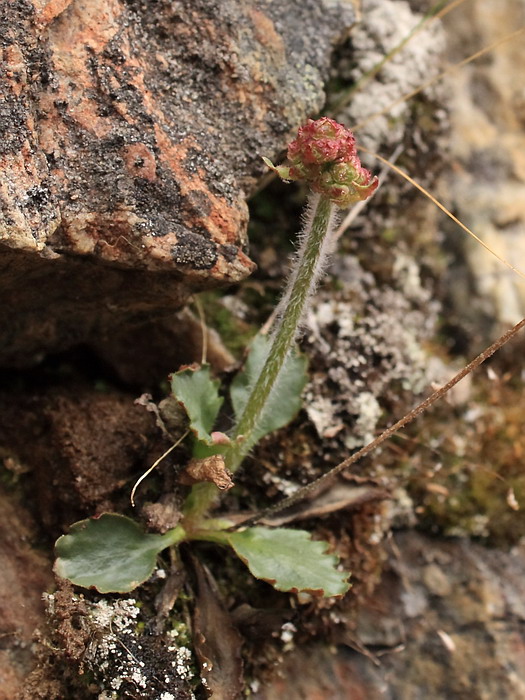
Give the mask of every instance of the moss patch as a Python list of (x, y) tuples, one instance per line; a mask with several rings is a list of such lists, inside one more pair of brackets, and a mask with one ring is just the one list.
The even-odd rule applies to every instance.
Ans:
[[(449, 535), (479, 537), (493, 544), (511, 546), (525, 535), (525, 520), (522, 509), (525, 505), (525, 433), (523, 429), (523, 418), (525, 411), (525, 398), (520, 381), (500, 379), (474, 378), (473, 399), (460, 409), (454, 409), (444, 403), (433, 413), (424, 417), (417, 429), (418, 449), (422, 443), (431, 449), (419, 449), (405, 461), (405, 468), (409, 471), (408, 490), (415, 502), (420, 524), (424, 529)], [(403, 442), (404, 449), (410, 443)]]

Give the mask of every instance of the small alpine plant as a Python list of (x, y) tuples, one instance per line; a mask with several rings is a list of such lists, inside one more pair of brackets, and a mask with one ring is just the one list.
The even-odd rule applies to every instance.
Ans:
[(285, 181), (305, 180), (311, 189), (303, 228), (299, 236), (299, 245), (285, 290), (277, 309), (276, 321), (268, 336), (260, 332), (252, 342), (244, 368), (234, 378), (229, 390), (235, 425), (228, 436), (213, 429), (224, 399), (219, 395), (219, 381), (212, 379), (209, 364), (182, 367), (171, 376), (172, 393), (188, 416), (192, 458), (186, 472), (195, 482), (185, 502), (180, 523), (164, 534), (146, 534), (135, 521), (122, 515), (110, 513), (76, 523), (56, 543), (55, 573), (77, 585), (96, 588), (100, 592), (129, 592), (149, 578), (154, 570), (158, 553), (168, 547), (176, 547), (183, 542), (203, 540), (231, 548), (246, 564), (254, 576), (270, 583), (279, 591), (306, 592), (318, 596), (343, 596), (349, 588), (348, 573), (338, 570), (338, 557), (327, 553), (328, 544), (312, 540), (308, 531), (260, 526), (237, 528), (226, 512), (213, 516), (221, 492), (232, 485), (231, 477), (240, 467), (244, 459), (262, 437), (288, 424), (301, 408), (301, 394), (307, 380), (306, 359), (296, 350), (296, 339), (306, 310), (332, 248), (338, 210), (371, 197), (379, 181), (361, 166), (353, 134), (342, 125), (327, 117), (308, 121), (288, 147), (288, 164), (275, 166), (265, 157), (264, 162)]

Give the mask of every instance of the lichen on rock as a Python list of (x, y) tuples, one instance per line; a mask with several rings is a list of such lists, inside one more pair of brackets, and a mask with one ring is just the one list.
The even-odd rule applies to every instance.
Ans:
[(420, 286), (418, 301), (410, 300), (401, 289), (386, 286), (378, 286), (372, 274), (365, 272), (355, 257), (345, 256), (339, 259), (332, 270), (340, 288), (337, 292), (324, 291), (319, 294), (309, 314), (305, 342), (312, 356), (313, 375), (306, 391), (305, 408), (320, 437), (331, 439), (336, 437), (348, 449), (359, 447), (371, 441), (383, 412), (381, 405), (385, 400), (390, 401), (398, 390), (418, 394), (430, 380), (423, 343), (433, 334), (439, 306), (431, 300), (429, 292)]
[[(404, 139), (407, 128), (412, 123), (410, 118), (413, 102), (402, 98), (439, 74), (442, 63), (442, 58), (445, 48), (445, 37), (441, 24), (437, 22), (427, 24), (414, 40), (407, 43), (400, 53), (396, 53), (383, 65), (376, 79), (366, 81), (366, 75), (391, 51), (404, 41), (423, 16), (411, 10), (410, 4), (402, 0), (362, 0), (362, 19), (346, 44), (340, 49), (334, 70), (339, 80), (347, 80), (349, 85), (362, 80), (362, 86), (352, 94), (351, 98), (338, 114), (345, 117), (349, 126), (359, 124), (359, 141), (371, 151), (395, 149)], [(439, 83), (428, 87), (424, 92), (427, 98), (442, 98), (443, 92)], [(335, 103), (339, 99), (337, 92), (333, 97)]]

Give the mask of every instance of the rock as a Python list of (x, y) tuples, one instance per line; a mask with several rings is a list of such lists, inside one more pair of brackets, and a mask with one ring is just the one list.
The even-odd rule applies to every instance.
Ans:
[(393, 279), (388, 287), (378, 284), (378, 279), (365, 270), (354, 256), (344, 255), (333, 264), (331, 271), (338, 284), (338, 290), (321, 290), (316, 296), (307, 316), (308, 329), (304, 343), (315, 370), (304, 393), (304, 407), (320, 438), (323, 438), (323, 451), (327, 451), (329, 441), (336, 438), (338, 444), (351, 451), (372, 441), (383, 413), (382, 403), (400, 401), (399, 388), (400, 384), (414, 396), (432, 379), (423, 345), (435, 330), (437, 308), (418, 278), (417, 292), (411, 298), (398, 280)]
[(275, 670), (275, 679), (253, 695), (258, 700), (275, 700), (284, 695), (291, 700), (328, 696), (334, 700), (361, 698), (372, 700), (389, 697), (447, 699), (473, 697), (487, 700), (497, 697), (519, 700), (525, 695), (525, 673), (522, 661), (525, 645), (525, 636), (523, 632), (525, 563), (523, 546), (508, 553), (487, 549), (466, 540), (444, 540), (426, 538), (414, 532), (396, 534), (389, 562), (385, 569), (382, 582), (368, 601), (361, 605), (358, 616), (357, 640), (373, 645), (377, 660), (342, 647), (331, 650), (318, 646), (298, 649), (285, 656), (282, 665)]
[(332, 45), (350, 29), (354, 16), (351, 4), (341, 1), (291, 0), (287, 3), (201, 0), (151, 1), (15, 0), (1, 5), (2, 47), (0, 175), (0, 230), (2, 295), (0, 361), (21, 366), (38, 360), (39, 353), (66, 347), (182, 306), (191, 290), (239, 281), (252, 272), (253, 264), (246, 254), (247, 196), (264, 170), (260, 155), (276, 155), (302, 120), (321, 108)]
[[(351, 35), (349, 45), (342, 48), (337, 69), (338, 76), (346, 80), (349, 86), (357, 83), (358, 89), (353, 92), (350, 99), (344, 99), (340, 115), (356, 133), (360, 144), (388, 158), (403, 142), (407, 148), (411, 138), (418, 137), (414, 132), (415, 125), (411, 113), (413, 102), (403, 98), (437, 75), (442, 67), (445, 44), (445, 36), (440, 22), (429, 23), (410, 41), (384, 64), (375, 79), (368, 80), (367, 76), (388, 54), (396, 49), (422, 20), (422, 13), (413, 11), (410, 4), (402, 0), (362, 0), (362, 18)], [(443, 94), (439, 84), (430, 85), (423, 92), (424, 99), (443, 101)], [(429, 142), (429, 125), (427, 119), (426, 130), (419, 125), (422, 135), (417, 146), (419, 150), (424, 150), (420, 142)], [(432, 117), (442, 120), (444, 111), (442, 107)], [(367, 163), (375, 169), (378, 163), (371, 158)]]
[[(525, 101), (521, 77), (525, 70), (522, 33), (495, 47), (483, 57), (456, 71), (447, 79), (451, 100), (451, 151), (453, 166), (448, 173), (448, 183), (454, 209), (459, 219), (499, 255), (505, 258), (524, 273), (525, 245)], [(476, 336), (477, 346), (488, 342), (504, 327), (517, 322), (525, 315), (525, 281), (464, 233), (450, 224), (450, 239), (458, 239), (457, 247), (461, 252), (458, 269), (453, 269), (449, 282), (455, 307), (461, 318), (460, 323)], [(487, 0), (472, 3), (465, 3), (446, 18), (450, 46), (449, 50), (450, 62), (455, 63), (501, 39), (525, 24), (525, 8), (522, 3), (506, 0), (495, 4)]]
[(76, 520), (89, 516), (96, 512), (113, 511), (123, 507), (118, 501), (119, 496), (127, 504), (131, 485), (145, 469), (144, 464), (150, 461), (149, 452), (159, 432), (153, 414), (135, 404), (131, 396), (117, 392), (101, 392), (76, 382), (73, 376), (69, 376), (69, 389), (64, 386), (49, 390), (36, 388), (24, 396), (20, 391), (15, 399), (12, 393), (0, 395), (0, 414), (4, 417), (0, 431), (0, 444), (32, 470), (32, 487), (35, 497), (35, 507), (41, 523), (52, 537), (61, 532)]

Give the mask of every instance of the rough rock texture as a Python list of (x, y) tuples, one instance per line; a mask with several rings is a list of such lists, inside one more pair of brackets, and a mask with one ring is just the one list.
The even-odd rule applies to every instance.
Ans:
[(33, 470), (38, 514), (42, 523), (51, 535), (59, 533), (75, 520), (86, 516), (96, 510), (115, 510), (113, 496), (141, 472), (143, 460), (147, 453), (148, 445), (158, 432), (153, 416), (140, 406), (134, 405), (132, 397), (115, 392), (105, 393), (75, 384), (74, 390), (69, 390), (63, 386), (55, 387), (49, 391), (34, 391), (14, 402), (11, 394), (0, 396), (0, 412), (3, 417), (0, 440), (5, 445)]
[[(356, 133), (360, 144), (387, 157), (404, 141), (413, 124), (410, 118), (413, 102), (402, 98), (438, 74), (442, 65), (445, 37), (441, 23), (436, 21), (426, 25), (403, 49), (384, 64), (375, 78), (369, 81), (366, 76), (385, 56), (403, 42), (421, 19), (422, 13), (412, 11), (410, 4), (402, 0), (362, 0), (362, 20), (352, 33), (347, 46), (348, 52), (343, 48), (336, 68), (338, 77), (348, 81), (349, 86), (359, 82), (359, 88), (346, 101), (340, 115)], [(426, 99), (444, 98), (439, 83), (428, 87), (423, 93)], [(434, 118), (444, 116), (441, 108), (441, 115), (433, 114)]]
[[(483, 241), (525, 274), (525, 100), (521, 76), (525, 73), (524, 36), (522, 32), (447, 78), (451, 96), (452, 153), (454, 164), (449, 173), (448, 181), (456, 213)], [(500, 328), (518, 322), (525, 314), (525, 281), (455, 227), (449, 235), (458, 238), (467, 264), (452, 273), (450, 281), (454, 306), (472, 336), (479, 338), (479, 332), (473, 331), (472, 322), (484, 321), (482, 342), (493, 337)], [(447, 18), (451, 62), (455, 63), (525, 26), (525, 7), (523, 3), (509, 0), (494, 3), (489, 0), (478, 0), (473, 3), (464, 3)]]
[[(201, 328), (172, 317), (191, 291), (242, 280), (254, 267), (247, 255), (245, 199), (264, 169), (260, 155), (276, 157), (300, 122), (321, 108), (332, 46), (347, 33), (354, 20), (353, 4), (344, 0), (232, 1), (195, 0), (161, 1), (0, 0), (0, 364), (24, 366), (38, 362), (50, 352), (89, 342), (125, 381), (151, 385), (191, 356), (200, 343)], [(7, 700), (16, 697), (31, 662), (31, 632), (41, 618), (41, 594), (49, 585), (49, 561), (31, 546), (33, 534), (23, 527), (36, 513), (51, 531), (98, 508), (115, 508), (115, 498), (143, 468), (140, 464), (155, 428), (152, 416), (133, 404), (134, 394), (101, 393), (72, 376), (47, 382), (38, 375), (13, 377), (0, 401), (2, 442), (12, 454), (27, 455), (35, 474), (29, 480), (36, 498), (29, 514), (10, 492), (1, 527), (5, 531), (2, 569), (10, 588), (0, 591), (3, 614), (0, 684)], [(50, 679), (57, 698), (65, 700), (58, 681)], [(51, 685), (37, 689), (48, 700)]]
[[(264, 687), (253, 685), (257, 700), (334, 698), (407, 699), (432, 698), (437, 700), (506, 697), (516, 700), (525, 697), (523, 579), (525, 560), (522, 545), (511, 551), (485, 549), (467, 540), (428, 539), (410, 531), (394, 538), (395, 546), (379, 587), (368, 601), (359, 598), (355, 641), (379, 656), (379, 663), (345, 648), (329, 649), (325, 645), (286, 647), (272, 683)], [(459, 216), (481, 236), (486, 225), (495, 235), (486, 241), (519, 266), (523, 224), (518, 212), (522, 208), (523, 110), (521, 36), (459, 74), (451, 114), (456, 152), (447, 173)], [(521, 281), (476, 244), (468, 242), (469, 268), (477, 286), (467, 286), (468, 275), (454, 268), (448, 282), (458, 286), (456, 317), (468, 330), (468, 343), (476, 345), (489, 328), (480, 329), (480, 308), (491, 326), (494, 318), (507, 324), (523, 316)], [(487, 491), (497, 493), (499, 525), (507, 519), (518, 527), (523, 520), (523, 498), (516, 503), (497, 490), (494, 460), (482, 448), (474, 461), (454, 447), (448, 456), (439, 436), (443, 427), (429, 415), (430, 430), (411, 433), (420, 454), (432, 450), (423, 462), (438, 473), (448, 458), (456, 465), (457, 483), (465, 483), (471, 497), (477, 496), (477, 488), (468, 479), (469, 470), (486, 475)], [(450, 38), (457, 61), (525, 23), (521, 3), (466, 3), (449, 17)], [(312, 345), (319, 350), (325, 340), (325, 358), (342, 355), (347, 341), (357, 338), (360, 324), (381, 313), (381, 306), (364, 318), (351, 316), (357, 303), (343, 304), (339, 289), (313, 313)], [(343, 417), (354, 414), (354, 427), (374, 426), (374, 402), (368, 401), (369, 414), (351, 406), (355, 387), (340, 395), (337, 404), (331, 397), (332, 377), (324, 381), (320, 374), (310, 407), (310, 416), (328, 438), (333, 425), (344, 435)], [(365, 13), (364, 23), (350, 40), (360, 65), (370, 68), (381, 54), (367, 58), (376, 45), (393, 48), (395, 23), (381, 22), (377, 27)], [(407, 140), (406, 121), (380, 117), (361, 129), (373, 149), (386, 145), (386, 157), (402, 139)], [(392, 65), (365, 89), (369, 96), (378, 95), (379, 108), (417, 84), (400, 77), (405, 63), (399, 60), (397, 75)], [(415, 40), (411, 52), (422, 68), (421, 81), (439, 72), (439, 63), (432, 64), (432, 34)], [(444, 512), (452, 512), (459, 489), (441, 489), (431, 470), (421, 470), (419, 479), (442, 500)], [(421, 517), (421, 508), (398, 489), (392, 500), (405, 526)], [(519, 418), (514, 431), (500, 443), (512, 451), (508, 466), (521, 473), (523, 456), (518, 437), (524, 430)], [(409, 17), (407, 2), (365, 1), (378, 17)], [(404, 452), (391, 443), (386, 447), (397, 456), (387, 473), (396, 480), (404, 468), (414, 475), (418, 462), (404, 459)], [(461, 440), (461, 429), (453, 431), (459, 415), (466, 422), (476, 419), (476, 413), (455, 412), (453, 399), (441, 407), (449, 418), (448, 429)], [(421, 182), (421, 162), (431, 135), (422, 128), (415, 136), (419, 169), (409, 170)], [(404, 238), (417, 226), (414, 216), (400, 203), (399, 211), (391, 214), (388, 223), (404, 217)], [(485, 432), (498, 445), (497, 424), (509, 415), (495, 412), (486, 419)], [(522, 356), (519, 352), (504, 381), (514, 378), (517, 391), (524, 391), (519, 378)], [(407, 315), (406, 324), (386, 337), (397, 344), (399, 334), (409, 331), (416, 316)], [(422, 258), (408, 248), (407, 270), (417, 270)], [(362, 120), (356, 106), (365, 104), (358, 98), (345, 113), (356, 123)], [(386, 455), (374, 452), (367, 474), (377, 469)], [(374, 242), (358, 230), (359, 242), (372, 255)], [(396, 107), (397, 117), (417, 112), (413, 104)], [(373, 375), (373, 362), (361, 368), (366, 383)], [(332, 375), (340, 385), (350, 380), (350, 372)], [(455, 240), (468, 240), (465, 233), (454, 227)], [(375, 360), (385, 373), (384, 357), (381, 352)], [(490, 76), (471, 83), (472, 74)], [(444, 37), (434, 28), (438, 47)], [(464, 518), (468, 510), (462, 503), (458, 508)], [(377, 248), (378, 256), (384, 256), (384, 243)], [(356, 78), (359, 67), (349, 62)], [(486, 434), (468, 438), (481, 442)], [(424, 524), (432, 531), (431, 515)], [(365, 551), (374, 551), (372, 538)], [(496, 378), (503, 371), (494, 364)], [(403, 297), (410, 300), (408, 284)], [(376, 111), (368, 102), (367, 114)], [(484, 90), (490, 77), (492, 88)], [(397, 305), (389, 304), (393, 316)], [(301, 453), (300, 467), (307, 461)], [(505, 474), (504, 488), (510, 488)]]
[(304, 399), (305, 410), (323, 441), (323, 449), (328, 450), (328, 441), (334, 437), (350, 451), (373, 440), (383, 409), (380, 402), (387, 400), (399, 401), (400, 388), (416, 395), (430, 382), (431, 370), (428, 366), (428, 356), (421, 345), (434, 333), (438, 306), (432, 302), (429, 292), (422, 285), (415, 261), (399, 255), (392, 265), (392, 279), (388, 285), (380, 285), (374, 275), (363, 270), (357, 259), (349, 255), (343, 256), (333, 266), (331, 271), (339, 288), (318, 293), (306, 320), (309, 327), (305, 344), (314, 369)]
[(355, 637), (372, 651), (370, 658), (342, 647), (330, 650), (316, 646), (285, 655), (274, 681), (253, 696), (258, 700), (277, 700), (285, 694), (291, 700), (313, 700), (318, 698), (382, 700), (431, 698), (435, 700), (459, 700), (465, 698), (488, 700), (498, 697), (520, 700), (525, 696), (525, 638), (523, 632), (525, 617), (525, 554), (522, 546), (509, 553), (487, 550), (468, 541), (429, 539), (414, 533), (399, 533), (393, 540), (391, 554), (380, 585), (359, 612)]
[[(137, 3), (38, 1), (1, 4), (3, 19), (16, 17), (8, 34), (0, 32), (10, 67), (8, 99), (0, 105), (0, 117), (16, 117), (18, 129), (7, 130), (1, 146), (16, 165), (8, 166), (4, 196), (19, 241), (3, 247), (2, 361), (30, 363), (49, 350), (89, 341), (111, 370), (87, 375), (85, 365), (70, 372), (71, 353), (53, 366), (17, 373), (0, 394), (0, 435), (9, 465), (15, 451), (32, 470), (24, 482), (37, 502), (28, 505), (51, 532), (70, 520), (107, 508), (126, 510), (131, 482), (149, 464), (160, 439), (152, 416), (133, 404), (132, 383), (153, 385), (191, 351), (200, 358), (199, 327), (169, 318), (155, 324), (151, 314), (167, 314), (183, 302), (189, 290), (239, 279), (251, 269), (243, 248), (244, 198), (258, 173), (257, 149), (272, 155), (286, 140), (286, 132), (320, 103), (322, 75), (332, 38), (346, 27), (350, 3), (285, 2), (221, 3), (208, 0)], [(353, 590), (343, 603), (302, 604), (238, 574), (228, 591), (232, 564), (221, 552), (210, 562), (224, 579), (228, 605), (244, 608), (244, 634), (258, 653), (265, 642), (274, 652), (276, 678), (266, 685), (254, 674), (252, 688), (258, 698), (366, 698), (523, 698), (524, 559), (521, 547), (509, 554), (483, 549), (467, 541), (428, 539), (410, 532), (380, 543), (394, 521), (411, 524), (418, 514), (405, 491), (392, 489), (392, 516), (385, 515), (377, 502), (368, 501), (307, 524), (339, 551), (353, 573)], [(410, 402), (427, 372), (420, 347), (432, 329), (435, 313), (422, 271), (436, 223), (407, 203), (407, 185), (380, 191), (363, 225), (356, 226), (344, 244), (353, 256), (335, 268), (342, 284), (320, 294), (306, 341), (314, 351), (312, 407), (320, 391), (328, 412), (317, 411), (313, 425), (295, 427), (297, 450), (277, 435), (263, 464), (276, 491), (287, 460), (294, 463), (293, 488), (311, 463), (322, 472), (338, 441), (359, 444)], [(40, 592), (47, 587), (49, 570), (45, 556), (35, 557), (34, 532), (21, 526), (32, 517), (10, 492), (3, 550), (10, 587), (0, 595), (8, 636), (0, 637), (2, 681), (10, 678), (6, 699), (15, 698), (30, 660), (29, 638), (33, 622), (41, 620)], [(404, 1), (369, 0), (363, 4), (367, 26), (355, 41), (361, 71), (371, 51), (379, 56), (418, 22)], [(101, 700), (100, 687), (88, 686), (71, 663), (66, 679), (52, 637), (44, 639), (47, 657), (26, 687), (27, 700)], [(384, 120), (372, 143), (394, 148), (400, 138), (416, 175), (435, 157), (432, 99), (422, 125), (408, 107), (397, 112), (395, 121)], [(439, 31), (435, 28), (413, 51), (405, 73), (403, 60), (376, 81), (387, 97), (394, 97), (438, 69)], [(139, 501), (159, 493), (164, 519), (177, 504), (161, 500), (173, 494), (175, 452), (141, 489)], [(70, 649), (83, 631), (67, 610), (76, 602), (68, 585), (61, 591)], [(334, 655), (327, 639), (339, 644), (346, 635), (346, 644), (369, 645), (382, 664), (340, 646)], [(251, 467), (244, 477), (250, 499), (262, 495)], [(166, 660), (154, 637), (150, 639), (160, 679)], [(136, 592), (142, 603), (160, 587), (161, 577)], [(162, 593), (168, 611), (176, 598), (169, 575)], [(430, 446), (436, 471), (441, 467), (432, 431), (420, 447)], [(381, 585), (369, 596), (380, 575), (384, 546), (390, 554)], [(370, 471), (380, 471), (388, 449), (372, 456)], [(19, 638), (12, 634), (23, 605), (28, 613)], [(109, 346), (111, 336), (123, 334), (129, 342)], [(388, 447), (402, 460), (406, 452), (392, 443)], [(364, 106), (348, 117), (357, 122), (364, 116)], [(300, 634), (294, 650), (293, 615)], [(256, 670), (266, 661), (254, 653)], [(464, 454), (453, 448), (456, 463)], [(291, 652), (278, 664), (282, 649)], [(511, 459), (522, 459), (518, 446)], [(18, 44), (23, 60), (12, 53)]]
[(154, 1), (4, 0), (0, 6), (2, 78), (0, 85), (0, 123), (3, 135), (0, 145), (0, 240), (2, 244), (2, 329), (0, 361), (17, 364), (33, 361), (39, 350), (54, 349), (96, 336), (130, 318), (131, 322), (181, 306), (189, 290), (244, 279), (254, 267), (246, 253), (246, 197), (262, 170), (260, 155), (278, 152), (300, 122), (321, 107), (331, 47), (351, 26), (354, 15), (351, 3), (295, 0), (287, 3), (195, 0)]

